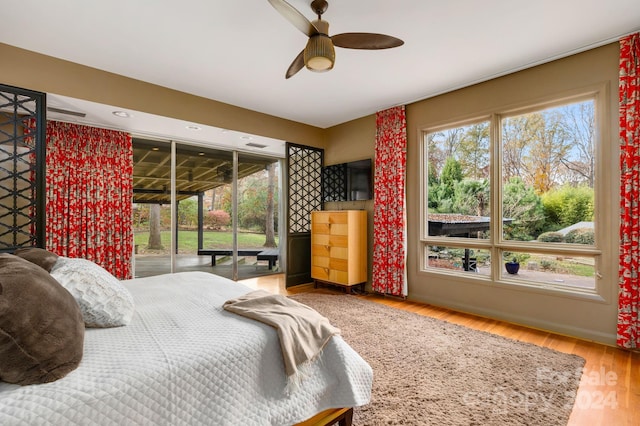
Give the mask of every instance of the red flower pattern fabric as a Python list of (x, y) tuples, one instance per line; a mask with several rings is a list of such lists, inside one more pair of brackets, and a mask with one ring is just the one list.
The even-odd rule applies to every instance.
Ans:
[(621, 208), (619, 286), (617, 340), (617, 344), (624, 348), (635, 349), (640, 348), (640, 323), (638, 315), (640, 306), (640, 280), (638, 275), (640, 263), (640, 33), (636, 33), (620, 40), (620, 69), (619, 92), (620, 109), (619, 114), (621, 152), (620, 156), (621, 178)]
[(406, 149), (407, 144), (405, 106), (399, 106), (376, 113), (376, 120), (377, 129), (375, 150), (374, 209), (373, 227), (374, 231), (374, 244), (372, 290), (378, 292), (398, 296), (407, 296), (406, 259), (406, 228), (405, 195)]
[(119, 279), (127, 279), (132, 277), (133, 232), (132, 225), (133, 169), (132, 137), (128, 133), (66, 123), (50, 121), (47, 125), (46, 150), (46, 182), (47, 192), (46, 215), (46, 249), (61, 256), (88, 259), (98, 264)]

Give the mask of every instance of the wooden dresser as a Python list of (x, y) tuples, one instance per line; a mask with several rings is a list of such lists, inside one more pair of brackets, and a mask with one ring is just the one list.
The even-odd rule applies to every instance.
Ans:
[(363, 210), (343, 210), (341, 211), (312, 211), (311, 216), (311, 275), (317, 287), (318, 282), (324, 282), (345, 287), (350, 294), (351, 286), (360, 285), (363, 291), (367, 280), (368, 269), (367, 264), (367, 212)]

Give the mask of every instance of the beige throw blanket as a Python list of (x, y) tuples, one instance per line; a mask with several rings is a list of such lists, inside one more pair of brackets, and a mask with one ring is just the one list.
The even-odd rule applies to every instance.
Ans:
[(275, 295), (263, 290), (256, 290), (234, 299), (227, 300), (222, 306), (225, 310), (262, 322), (276, 328), (279, 337), (285, 368), (289, 381), (299, 382), (301, 378), (299, 373), (301, 368), (313, 361), (333, 335), (339, 334), (340, 330), (330, 324), (329, 320), (310, 307), (280, 295)]

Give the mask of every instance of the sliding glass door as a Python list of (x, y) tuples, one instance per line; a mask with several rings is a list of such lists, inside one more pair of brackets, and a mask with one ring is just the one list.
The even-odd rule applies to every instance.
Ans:
[(141, 277), (171, 272), (170, 250), (171, 246), (171, 199), (170, 194), (171, 148), (170, 144), (153, 141), (133, 140), (134, 182), (133, 227), (134, 233), (134, 277)]
[[(134, 139), (134, 206), (136, 229), (136, 276), (156, 275), (160, 273), (198, 270), (210, 272), (233, 279), (243, 279), (280, 271), (278, 225), (279, 211), (280, 173), (279, 160), (255, 155), (175, 143), (173, 158), (171, 144), (161, 144)], [(151, 242), (160, 239), (162, 248), (155, 249)], [(159, 226), (155, 226), (153, 220), (159, 217)], [(171, 216), (172, 199), (176, 208)], [(159, 210), (159, 214), (153, 216), (153, 210)], [(172, 171), (172, 157), (175, 164)]]
[(238, 278), (243, 279), (277, 272), (281, 270), (280, 265), (279, 238), (278, 233), (279, 181), (278, 176), (281, 169), (277, 160), (263, 158), (243, 153), (238, 153), (237, 207), (237, 225), (236, 230), (238, 249)]

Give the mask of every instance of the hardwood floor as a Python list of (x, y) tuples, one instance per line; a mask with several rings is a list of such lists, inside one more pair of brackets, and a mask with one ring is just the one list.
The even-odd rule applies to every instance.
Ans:
[[(613, 426), (635, 426), (640, 424), (640, 352), (632, 352), (609, 346), (539, 330), (420, 303), (373, 295), (361, 296), (368, 300), (412, 312), (503, 336), (509, 338), (527, 342), (583, 357), (586, 361), (574, 407), (568, 424), (572, 426), (592, 425)], [(311, 291), (332, 291), (327, 289), (315, 290), (311, 284), (296, 287), (288, 291), (284, 285), (284, 276), (279, 274), (242, 281), (253, 288), (261, 288), (274, 293), (289, 294)]]

